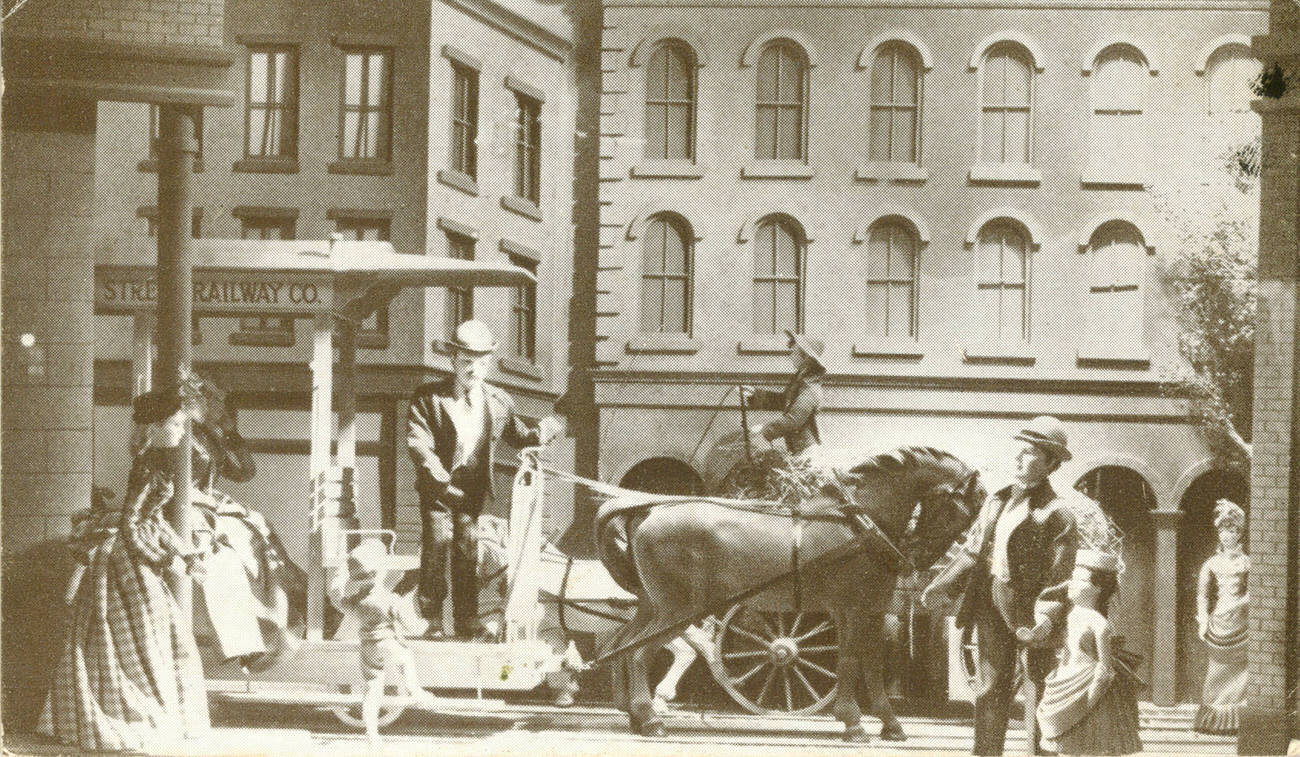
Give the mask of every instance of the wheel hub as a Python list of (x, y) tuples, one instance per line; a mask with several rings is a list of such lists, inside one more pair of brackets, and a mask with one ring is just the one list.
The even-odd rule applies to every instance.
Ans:
[(774, 639), (769, 647), (769, 658), (772, 664), (783, 667), (789, 665), (798, 657), (799, 651), (797, 642), (793, 639), (786, 637)]

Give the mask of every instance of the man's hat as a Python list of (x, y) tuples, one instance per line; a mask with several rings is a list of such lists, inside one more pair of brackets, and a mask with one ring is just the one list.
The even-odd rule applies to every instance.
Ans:
[(147, 425), (159, 422), (166, 419), (182, 409), (184, 405), (184, 398), (178, 386), (173, 385), (166, 387), (152, 390), (137, 397), (133, 402), (133, 421), (139, 425)]
[(480, 320), (469, 320), (460, 324), (457, 328), (453, 344), (457, 349), (472, 353), (485, 354), (496, 351), (498, 344), (487, 325)]
[(788, 337), (788, 346), (792, 347), (796, 346), (825, 371), (826, 367), (821, 358), (824, 352), (824, 344), (822, 340), (794, 332), (787, 328), (785, 332)]
[(1017, 440), (1028, 442), (1049, 452), (1061, 461), (1067, 461), (1073, 458), (1068, 448), (1068, 435), (1062, 422), (1053, 416), (1043, 415), (1035, 418), (1017, 434), (1013, 438)]

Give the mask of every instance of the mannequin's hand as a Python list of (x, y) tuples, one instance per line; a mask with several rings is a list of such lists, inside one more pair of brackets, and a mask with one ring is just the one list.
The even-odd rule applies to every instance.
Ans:
[(1016, 637), (1023, 644), (1032, 646), (1040, 644), (1045, 641), (1050, 636), (1053, 626), (1052, 621), (1048, 618), (1043, 618), (1032, 629), (1027, 627), (1021, 627), (1016, 630)]

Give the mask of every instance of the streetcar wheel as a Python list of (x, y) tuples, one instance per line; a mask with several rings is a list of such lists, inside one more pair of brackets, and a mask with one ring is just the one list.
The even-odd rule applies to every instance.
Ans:
[[(361, 704), (348, 706), (334, 707), (330, 709), (337, 719), (343, 724), (351, 728), (364, 729), (365, 725), (363, 720)], [(386, 728), (397, 720), (405, 711), (405, 705), (381, 705), (378, 722), (379, 728)], [(341, 693), (349, 694), (361, 688), (343, 684), (340, 688)]]
[(828, 614), (761, 611), (742, 604), (732, 607), (720, 621), (714, 649), (719, 668), (714, 671), (718, 682), (738, 704), (754, 714), (810, 714), (820, 711), (831, 702), (836, 692), (839, 643), (834, 622)]

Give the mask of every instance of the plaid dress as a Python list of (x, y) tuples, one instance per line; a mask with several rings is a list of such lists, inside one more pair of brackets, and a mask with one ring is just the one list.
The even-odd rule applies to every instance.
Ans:
[(209, 727), (205, 682), (190, 623), (183, 619), (163, 576), (174, 556), (191, 551), (162, 518), (163, 507), (171, 496), (170, 479), (159, 470), (166, 463), (153, 450), (137, 458), (121, 512), (104, 511), (91, 516), (77, 542), (86, 566), (73, 600), (72, 622), (55, 670), (52, 689), (40, 722), (39, 730), (81, 750), (156, 750), (181, 739), (203, 735)]

